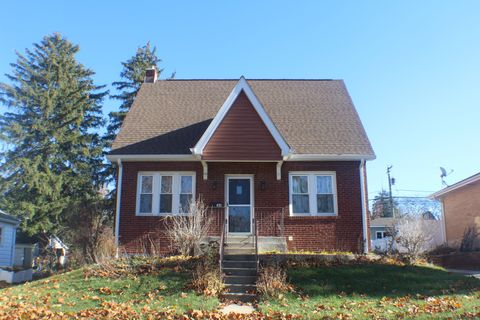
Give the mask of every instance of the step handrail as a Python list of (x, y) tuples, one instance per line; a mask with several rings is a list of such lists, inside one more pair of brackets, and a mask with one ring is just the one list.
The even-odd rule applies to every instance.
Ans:
[(259, 265), (258, 246), (258, 234), (257, 221), (254, 216), (253, 220), (254, 234), (255, 252), (255, 265), (257, 273), (258, 273)]
[(219, 255), (219, 267), (221, 271), (222, 269), (222, 265), (224, 257), (224, 250), (226, 234), (227, 219), (225, 217), (223, 224), (223, 225), (220, 242)]

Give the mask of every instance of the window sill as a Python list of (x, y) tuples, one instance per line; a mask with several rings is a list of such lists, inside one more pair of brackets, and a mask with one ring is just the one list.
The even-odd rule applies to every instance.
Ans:
[(295, 214), (291, 213), (290, 212), (289, 217), (295, 217), (308, 218), (306, 217), (313, 218), (318, 218), (316, 217), (323, 218), (321, 217), (331, 218), (338, 217), (338, 214), (333, 213), (329, 214), (321, 214), (317, 213), (309, 214)]
[(142, 217), (165, 217), (182, 216), (187, 216), (190, 214), (186, 213), (182, 213), (180, 214), (174, 213), (163, 213), (159, 214), (145, 213), (136, 213), (135, 216)]

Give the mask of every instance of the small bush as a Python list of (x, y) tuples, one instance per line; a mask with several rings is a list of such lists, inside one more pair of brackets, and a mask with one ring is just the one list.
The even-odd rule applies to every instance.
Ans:
[(207, 236), (210, 226), (212, 218), (208, 213), (208, 209), (201, 199), (200, 199), (190, 204), (188, 212), (185, 216), (174, 216), (167, 218), (169, 219), (166, 223), (167, 229), (166, 231), (167, 235), (171, 241), (173, 248), (183, 255), (188, 256), (201, 255), (201, 243)]
[(193, 273), (192, 286), (196, 292), (209, 296), (218, 295), (223, 291), (224, 287), (221, 272), (218, 268), (214, 268), (210, 265), (206, 263), (199, 263), (196, 267)]
[(203, 246), (202, 251), (203, 253), (193, 272), (192, 287), (199, 293), (209, 296), (220, 294), (224, 289), (224, 285), (219, 264), (219, 244), (215, 241), (213, 241), (208, 244)]
[(293, 291), (293, 287), (288, 283), (287, 278), (286, 272), (282, 268), (277, 265), (269, 265), (261, 268), (257, 282), (257, 290), (259, 294), (265, 297), (280, 298), (285, 292)]
[(472, 226), (467, 227), (464, 232), (460, 247), (460, 251), (465, 252), (469, 252), (474, 251), (476, 242), (479, 237), (480, 236), (476, 227), (476, 226), (472, 225)]

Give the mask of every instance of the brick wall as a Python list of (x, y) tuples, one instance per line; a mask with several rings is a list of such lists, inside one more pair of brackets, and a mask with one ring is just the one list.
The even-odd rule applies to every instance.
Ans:
[[(196, 171), (196, 195), (201, 197), (206, 204), (217, 202), (224, 203), (225, 181), (225, 174), (247, 174), (254, 175), (254, 204), (257, 209), (256, 215), (259, 225), (259, 235), (272, 235), (272, 219), (279, 219), (279, 213), (284, 209), (284, 220), (285, 236), (292, 239), (287, 241), (290, 250), (307, 250), (311, 251), (336, 250), (357, 252), (361, 250), (362, 228), (362, 217), (359, 162), (284, 162), (282, 168), (282, 178), (279, 182), (276, 178), (276, 164), (265, 162), (252, 163), (214, 162), (208, 163), (208, 180), (203, 180), (202, 165), (198, 162), (124, 162), (123, 167), (122, 200), (120, 216), (120, 243), (128, 253), (142, 253), (155, 250), (166, 254), (170, 249), (169, 243), (164, 234), (165, 218), (155, 217), (135, 216), (137, 176), (139, 171)], [(337, 184), (338, 217), (290, 217), (288, 209), (289, 198), (288, 189), (288, 175), (289, 171), (336, 171)], [(215, 220), (211, 235), (219, 235), (223, 216), (222, 209), (216, 209)], [(262, 181), (265, 187), (261, 189)]]
[[(455, 247), (460, 245), (465, 229), (469, 226), (475, 226), (480, 233), (480, 181), (450, 192), (445, 195), (443, 199), (446, 239), (449, 245)], [(477, 244), (480, 249), (480, 239)]]

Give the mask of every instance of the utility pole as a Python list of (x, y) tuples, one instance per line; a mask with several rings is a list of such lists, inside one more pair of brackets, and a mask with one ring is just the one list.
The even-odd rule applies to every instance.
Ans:
[(393, 198), (392, 195), (392, 180), (390, 174), (390, 172), (393, 166), (391, 165), (387, 167), (388, 184), (389, 186), (389, 198), (391, 214), (392, 218), (394, 218)]

